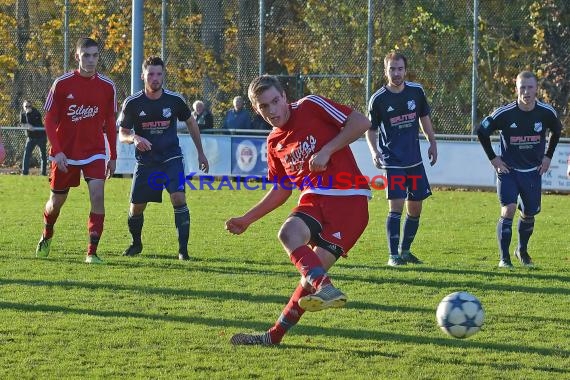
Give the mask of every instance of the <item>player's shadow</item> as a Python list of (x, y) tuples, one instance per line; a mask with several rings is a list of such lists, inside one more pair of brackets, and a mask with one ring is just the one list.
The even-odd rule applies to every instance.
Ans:
[[(372, 340), (383, 342), (391, 342), (402, 344), (424, 345), (432, 351), (434, 346), (460, 348), (464, 350), (479, 350), (508, 352), (514, 354), (525, 353), (553, 357), (570, 357), (570, 351), (559, 349), (514, 345), (516, 344), (479, 342), (475, 340), (466, 341), (449, 338), (438, 338), (385, 332), (373, 330), (315, 326), (311, 325), (296, 326), (295, 334), (303, 334), (313, 337), (321, 336), (336, 339), (343, 338), (357, 341)], [(41, 304), (26, 304), (0, 301), (0, 309), (19, 311), (29, 313), (37, 312), (44, 313), (57, 313), (81, 315), (92, 317), (113, 318), (131, 318), (186, 323), (216, 327), (224, 330), (228, 328), (237, 329), (241, 331), (264, 331), (268, 323), (248, 320), (236, 320), (225, 318), (213, 318), (197, 316), (182, 316), (166, 314), (155, 314), (115, 310), (110, 311)], [(557, 369), (558, 373), (565, 370)], [(318, 349), (323, 349), (321, 344)]]
[[(529, 294), (548, 294), (570, 296), (570, 287), (544, 287), (503, 284), (491, 282), (487, 278), (494, 274), (503, 278), (513, 274), (504, 272), (446, 270), (422, 267), (424, 269), (417, 269), (381, 267), (373, 271), (360, 271), (356, 275), (353, 270), (344, 270), (340, 267), (330, 272), (335, 281), (355, 282), (376, 285), (380, 284), (403, 285), (437, 288), (474, 289), (507, 292), (515, 292)], [(299, 274), (292, 270), (291, 265), (283, 265), (283, 270), (270, 270), (267, 265), (259, 261), (250, 260), (227, 266), (215, 266), (209, 260), (203, 259), (207, 265), (192, 265), (192, 261), (188, 262), (181, 262), (173, 257), (170, 261), (158, 260), (144, 260), (137, 257), (132, 258), (122, 258), (116, 261), (108, 261), (106, 265), (110, 267), (141, 268), (155, 268), (195, 272), (201, 275), (208, 273), (218, 275), (248, 275), (259, 276), (261, 282), (269, 276), (289, 278), (293, 281), (299, 278)], [(453, 273), (457, 277), (441, 278), (436, 280), (417, 277), (411, 278), (387, 277), (382, 274), (395, 270), (428, 271), (439, 273)], [(552, 275), (541, 275), (541, 280), (558, 281), (565, 283), (570, 282), (570, 278), (566, 276)], [(86, 265), (81, 262), (70, 258), (51, 259), (72, 262), (78, 265)], [(479, 276), (480, 280), (473, 280)]]
[(345, 268), (349, 270), (374, 271), (388, 271), (417, 272), (458, 275), (460, 276), (471, 275), (502, 278), (506, 276), (513, 278), (521, 278), (543, 280), (553, 280), (565, 282), (570, 282), (570, 276), (551, 274), (540, 274), (540, 268), (517, 268), (517, 270), (510, 271), (499, 269), (493, 265), (491, 269), (482, 269), (478, 270), (458, 268), (451, 268), (431, 267), (426, 264), (420, 265), (407, 265), (403, 267), (394, 268), (382, 264), (377, 266), (356, 264), (350, 264), (340, 263), (337, 268)]

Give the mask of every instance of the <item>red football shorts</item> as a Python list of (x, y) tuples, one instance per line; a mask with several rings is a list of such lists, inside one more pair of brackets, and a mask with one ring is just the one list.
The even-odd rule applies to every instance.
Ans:
[(300, 217), (305, 221), (311, 231), (312, 238), (311, 245), (318, 246), (326, 249), (338, 257), (347, 255), (348, 251), (353, 247), (367, 226), (369, 217), (368, 208), (368, 197), (360, 195), (342, 196), (334, 196), (311, 194), (302, 195), (300, 204), (293, 209), (292, 215)]
[(52, 191), (63, 191), (67, 190), (71, 187), (75, 187), (79, 186), (81, 177), (81, 172), (83, 172), (83, 176), (86, 180), (93, 179), (106, 179), (106, 161), (102, 159), (97, 159), (85, 165), (68, 165), (67, 168), (68, 172), (66, 173), (59, 170), (54, 162), (51, 163), (50, 176), (50, 186)]

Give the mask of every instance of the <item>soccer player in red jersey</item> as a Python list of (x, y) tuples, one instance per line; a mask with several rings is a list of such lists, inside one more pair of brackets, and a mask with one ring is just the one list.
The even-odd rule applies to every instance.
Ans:
[(279, 344), (286, 332), (299, 321), (304, 311), (317, 311), (333, 307), (343, 307), (347, 300), (346, 295), (333, 286), (327, 272), (341, 256), (345, 256), (354, 245), (368, 224), (368, 201), (370, 190), (367, 183), (355, 182), (354, 186), (341, 185), (334, 179), (339, 174), (356, 177), (362, 175), (348, 145), (364, 134), (371, 127), (368, 119), (360, 113), (320, 96), (311, 95), (288, 105), (284, 89), (275, 76), (263, 75), (253, 80), (249, 87), (248, 94), (254, 108), (273, 128), (267, 140), (268, 177), (274, 184), (271, 190), (254, 206), (242, 216), (226, 220), (226, 229), (233, 234), (241, 234), (253, 223), (280, 206), (291, 196), (293, 188), (299, 188), (301, 192), (299, 203), (281, 226), (278, 237), (291, 261), (301, 274), (301, 280), (274, 326), (262, 334), (236, 334), (231, 339), (231, 343), (237, 345), (272, 345)]
[[(48, 257), (50, 250), (54, 225), (65, 202), (70, 188), (79, 186), (81, 172), (88, 185), (91, 207), (88, 222), (89, 241), (85, 263), (100, 264), (104, 262), (96, 255), (97, 246), (102, 234), (105, 213), (104, 206), (104, 181), (113, 175), (116, 165), (116, 139), (115, 114), (117, 110), (115, 84), (108, 78), (100, 74), (96, 70), (100, 52), (98, 43), (90, 38), (81, 38), (77, 41), (75, 57), (79, 65), (77, 70), (64, 74), (55, 80), (48, 94), (44, 108), (46, 112), (45, 121), (46, 132), (51, 145), (50, 154), (51, 165), (50, 176), (51, 193), (44, 210), (44, 221), (45, 225), (42, 236), (36, 250), (36, 257)], [(106, 163), (105, 133), (109, 144), (110, 158)]]

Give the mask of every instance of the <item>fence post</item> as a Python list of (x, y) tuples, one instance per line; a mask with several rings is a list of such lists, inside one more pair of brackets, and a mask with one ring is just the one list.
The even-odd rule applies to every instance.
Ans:
[(368, 0), (368, 17), (367, 54), (367, 64), (366, 81), (365, 98), (364, 102), (365, 106), (365, 109), (367, 109), (367, 103), (370, 98), (371, 89), (372, 81), (372, 61), (373, 39), (373, 34), (374, 30), (373, 23), (373, 0)]
[(472, 102), (471, 106), (472, 108), (471, 117), (472, 127), (471, 134), (475, 135), (477, 116), (477, 83), (478, 49), (478, 27), (479, 5), (479, 0), (473, 0), (473, 36), (472, 59), (473, 62), (472, 67)]
[(258, 64), (259, 70), (259, 75), (263, 75), (265, 71), (265, 45), (264, 41), (265, 37), (265, 7), (264, 0), (259, 0), (259, 21), (258, 19), (259, 25), (259, 60)]
[(143, 51), (144, 32), (143, 25), (143, 0), (132, 0), (132, 46), (131, 69), (131, 93), (135, 93), (142, 89), (141, 76), (142, 71)]

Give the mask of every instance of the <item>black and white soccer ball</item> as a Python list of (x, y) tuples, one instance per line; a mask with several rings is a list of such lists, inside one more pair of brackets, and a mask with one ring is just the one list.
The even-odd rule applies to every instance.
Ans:
[(460, 291), (448, 295), (442, 299), (438, 306), (436, 313), (437, 322), (439, 326), (444, 332), (453, 337), (461, 339), (469, 337), (481, 330), (484, 322), (484, 311), (480, 301), (473, 295), (464, 291)]

